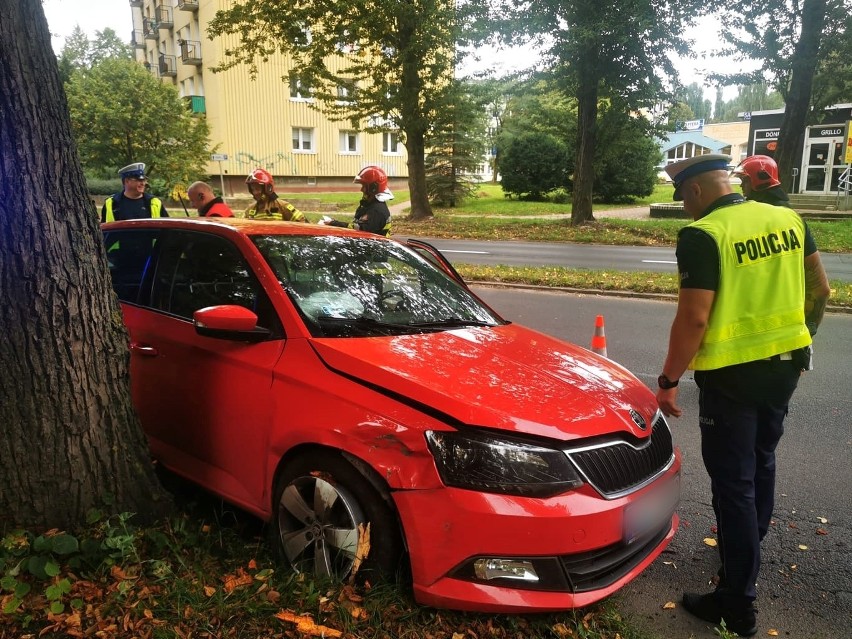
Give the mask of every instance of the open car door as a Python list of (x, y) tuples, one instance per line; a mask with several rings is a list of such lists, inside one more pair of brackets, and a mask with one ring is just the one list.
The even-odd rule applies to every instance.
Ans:
[(447, 258), (437, 249), (433, 246), (425, 242), (409, 238), (405, 242), (406, 246), (416, 251), (426, 259), (445, 272), (465, 288), (470, 290), (466, 283)]

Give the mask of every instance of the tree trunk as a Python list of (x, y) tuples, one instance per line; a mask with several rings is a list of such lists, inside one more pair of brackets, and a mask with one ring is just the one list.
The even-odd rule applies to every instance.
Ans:
[(429, 200), (426, 186), (425, 155), (425, 147), (423, 131), (406, 132), (407, 165), (409, 174), (408, 180), (411, 206), (409, 218), (412, 221), (419, 221), (433, 217), (433, 212)]
[(779, 168), (779, 175), (783, 188), (790, 190), (793, 182), (792, 171), (796, 162), (796, 152), (801, 142), (808, 119), (813, 81), (818, 62), (819, 48), (826, 17), (827, 5), (826, 0), (805, 0), (803, 5), (802, 30), (793, 55), (790, 84), (782, 124), (780, 129), (778, 146), (775, 158)]
[(155, 476), (147, 446), (132, 407), (128, 379), (128, 348), (117, 299), (112, 292), (97, 217), (89, 200), (70, 125), (66, 101), (40, 0), (0, 0), (0, 300), (0, 323), (4, 333), (0, 346), (0, 530), (19, 525), (28, 528), (71, 528), (84, 522), (90, 509), (138, 513), (140, 522), (162, 514), (170, 503)]
[(594, 176), (593, 162), (595, 153), (598, 103), (598, 79), (596, 70), (597, 64), (595, 55), (589, 51), (587, 59), (580, 62), (581, 67), (578, 74), (577, 100), (578, 104), (578, 133), (573, 188), (571, 225), (578, 225), (593, 220), (592, 203)]

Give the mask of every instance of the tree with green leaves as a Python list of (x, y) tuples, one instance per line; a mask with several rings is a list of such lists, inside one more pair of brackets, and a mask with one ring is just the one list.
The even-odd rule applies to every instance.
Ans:
[(684, 102), (680, 101), (676, 101), (670, 105), (667, 112), (668, 118), (665, 126), (665, 130), (673, 132), (678, 130), (678, 125), (686, 121), (695, 119), (695, 115), (691, 108)]
[(478, 100), (472, 84), (455, 79), (451, 98), (446, 109), (440, 113), (426, 140), (426, 145), (429, 150), (426, 160), (426, 186), (430, 201), (435, 206), (454, 207), (475, 193), (480, 178), (477, 174), (477, 168), (485, 159), (485, 105)]
[(59, 55), (59, 64), (60, 72), (63, 82), (67, 82), (75, 71), (87, 70), (105, 60), (113, 58), (129, 60), (133, 59), (131, 47), (119, 38), (114, 30), (107, 28), (102, 31), (97, 31), (93, 39), (89, 39), (78, 24), (66, 38)]
[[(304, 84), (310, 86), (318, 106), (333, 119), (349, 119), (354, 126), (369, 132), (396, 130), (406, 148), (412, 221), (432, 216), (426, 185), (425, 158), (427, 136), (440, 114), (450, 104), (452, 79), (458, 56), (457, 45), (464, 45), (474, 29), (486, 25), (488, 4), (473, 1), (421, 0), (395, 3), (359, 0), (342, 5), (335, 0), (313, 0), (309, 2), (273, 2), (269, 0), (239, 3), (218, 12), (207, 28), (211, 36), (236, 34), (240, 44), (227, 50), (227, 60), (219, 66), (219, 71), (247, 64), (253, 74), (259, 64), (278, 51), (289, 54), (292, 70)], [(347, 100), (340, 100), (340, 87), (347, 91)]]
[[(749, 84), (764, 80), (780, 93), (785, 103), (785, 110), (775, 157), (783, 185), (788, 189), (791, 183), (796, 151), (801, 145), (806, 125), (828, 104), (813, 102), (813, 88), (818, 71), (822, 68), (831, 69), (835, 53), (828, 44), (847, 42), (844, 34), (849, 23), (852, 0), (767, 0), (760, 3), (744, 4), (728, 9), (723, 16), (722, 38), (731, 45), (725, 53), (735, 53), (744, 59), (752, 59), (760, 62), (760, 67), (752, 72), (711, 76), (719, 82)], [(846, 50), (847, 59), (852, 51)], [(833, 94), (826, 91), (825, 98)]]
[(568, 188), (569, 184), (567, 167), (569, 159), (568, 148), (562, 141), (547, 133), (533, 131), (520, 134), (511, 139), (502, 151), (502, 187), (504, 192), (533, 200), (542, 200), (546, 194), (559, 188)]
[(651, 195), (657, 182), (658, 167), (662, 159), (661, 152), (650, 131), (652, 125), (645, 119), (628, 113), (614, 105), (604, 104), (600, 109), (598, 123), (599, 136), (594, 165), (594, 188), (595, 198), (607, 202), (630, 202), (637, 198)]
[(766, 82), (758, 82), (750, 85), (739, 85), (737, 95), (730, 100), (719, 103), (717, 107), (718, 111), (714, 118), (717, 121), (724, 122), (736, 120), (741, 113), (783, 108), (784, 101), (780, 94), (772, 89)]
[(110, 57), (96, 63), (90, 68), (74, 73), (67, 85), (68, 101), (72, 125), (81, 160), (88, 174), (100, 177), (115, 177), (119, 168), (133, 162), (145, 162), (150, 175), (165, 181), (166, 185), (186, 184), (204, 175), (206, 162), (210, 153), (208, 123), (204, 117), (192, 114), (179, 96), (175, 87), (162, 83), (140, 65), (128, 59)]
[(692, 119), (700, 119), (709, 120), (711, 116), (711, 102), (704, 98), (704, 89), (696, 81), (675, 91), (676, 100), (685, 104), (693, 114)]
[(147, 446), (131, 402), (127, 337), (118, 301), (112, 289), (97, 216), (91, 210), (82, 169), (76, 151), (56, 57), (52, 51), (48, 26), (40, 0), (0, 0), (0, 199), (4, 211), (0, 218), (0, 319), (5, 331), (0, 346), (0, 424), (0, 530), (20, 527), (69, 529), (84, 524), (91, 511), (132, 512), (141, 523), (161, 514), (168, 500), (154, 473)]
[(618, 104), (626, 112), (648, 109), (673, 97), (668, 78), (678, 77), (669, 54), (689, 55), (689, 43), (684, 37), (684, 32), (698, 16), (712, 8), (713, 3), (696, 0), (665, 0), (658, 2), (579, 0), (567, 4), (559, 0), (543, 0), (534, 4), (523, 0), (513, 0), (516, 18), (512, 32), (530, 38), (546, 38), (544, 46), (563, 89), (577, 99), (578, 131), (575, 160), (572, 224), (580, 224), (593, 219), (592, 204), (594, 181), (594, 163), (598, 133), (597, 117), (599, 104), (603, 98)]

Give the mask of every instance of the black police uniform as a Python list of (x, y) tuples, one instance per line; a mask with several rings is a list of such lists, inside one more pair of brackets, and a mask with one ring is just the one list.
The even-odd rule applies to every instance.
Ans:
[[(798, 351), (793, 359), (783, 359), (779, 356), (716, 369), (694, 371), (694, 378), (699, 390), (699, 421), (702, 434), (702, 457), (711, 480), (712, 502), (718, 525), (720, 555), (722, 562), (719, 586), (715, 594), (720, 603), (734, 609), (749, 605), (756, 597), (755, 585), (760, 567), (760, 542), (768, 531), (774, 506), (775, 470), (775, 449), (783, 433), (783, 421), (787, 413), (789, 402), (804, 366)], [(717, 291), (719, 286), (720, 256), (714, 240), (702, 230), (686, 226), (679, 234), (677, 256), (682, 288), (695, 288)], [(744, 200), (739, 194), (730, 194), (717, 199), (700, 217), (720, 207), (736, 205)], [(809, 256), (818, 249), (806, 225), (804, 254)]]

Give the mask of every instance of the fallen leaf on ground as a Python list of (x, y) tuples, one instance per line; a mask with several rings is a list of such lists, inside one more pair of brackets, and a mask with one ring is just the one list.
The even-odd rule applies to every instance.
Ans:
[(212, 597), (216, 592), (216, 588), (211, 586), (204, 586), (204, 592), (207, 597)]
[(767, 635), (770, 636), (778, 636), (779, 634), (780, 633), (776, 630), (774, 629), (770, 629), (767, 631)]
[(237, 572), (234, 574), (227, 575), (222, 578), (225, 592), (229, 594), (239, 587), (249, 585), (253, 583), (253, 579), (252, 576), (247, 574), (242, 568), (238, 568)]
[(717, 543), (716, 539), (708, 537), (703, 539), (703, 543), (708, 546), (712, 547), (716, 547)]
[(808, 550), (808, 546), (803, 544), (800, 544), (798, 547), (799, 550)]
[(664, 609), (674, 609), (676, 608), (676, 604), (670, 601), (665, 603), (662, 607)]
[(562, 638), (573, 637), (574, 635), (573, 631), (564, 624), (562, 623), (556, 623), (551, 629), (558, 637)]
[(816, 534), (819, 535), (828, 535), (828, 531), (825, 529), (821, 528), (817, 528), (816, 530)]
[(822, 524), (827, 524), (828, 522), (827, 518), (823, 517), (818, 517), (817, 520)]
[(317, 625), (309, 616), (297, 615), (290, 611), (281, 611), (273, 616), (283, 621), (296, 624), (296, 628), (300, 633), (323, 637), (342, 637), (342, 631), (321, 625)]

